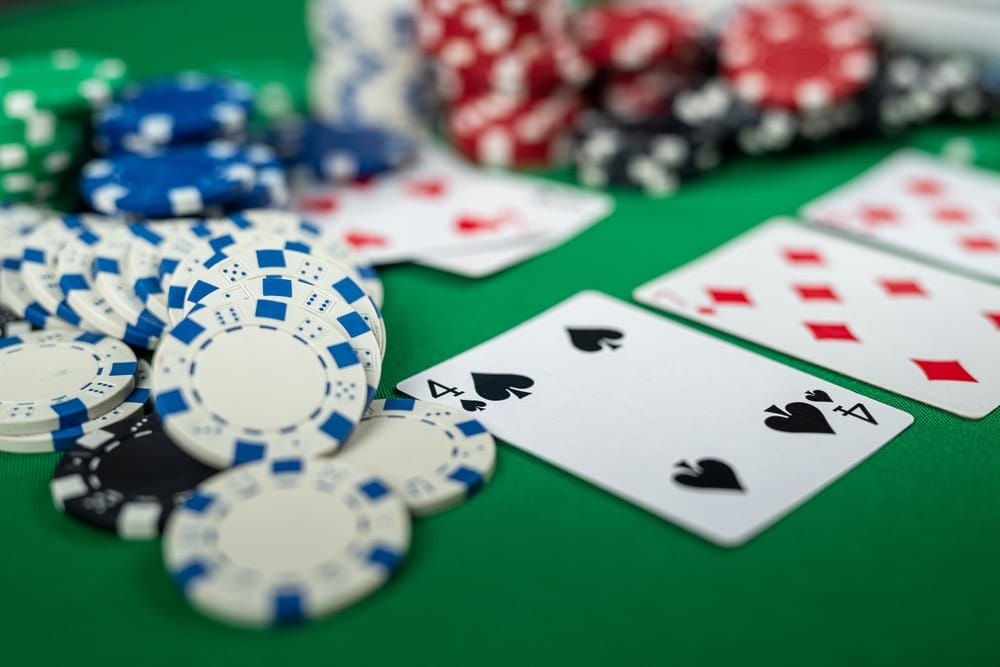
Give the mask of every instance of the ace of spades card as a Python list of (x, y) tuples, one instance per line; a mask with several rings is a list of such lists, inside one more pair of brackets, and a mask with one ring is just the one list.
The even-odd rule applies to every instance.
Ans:
[(397, 389), (412, 396), (459, 407), (476, 416), (498, 437), (724, 547), (741, 545), (873, 453), (913, 423), (911, 415), (682, 326), (600, 293), (584, 291), (510, 331), (400, 383)]

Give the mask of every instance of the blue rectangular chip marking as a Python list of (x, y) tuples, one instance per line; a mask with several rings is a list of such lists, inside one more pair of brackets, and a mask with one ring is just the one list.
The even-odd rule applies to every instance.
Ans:
[(305, 254), (311, 254), (312, 250), (310, 246), (306, 244), (301, 242), (290, 241), (285, 243), (285, 249), (304, 253)]
[(352, 312), (337, 318), (338, 321), (351, 338), (370, 332), (370, 327), (365, 323), (364, 318), (360, 316), (357, 312)]
[(305, 620), (303, 597), (302, 593), (296, 589), (289, 590), (276, 593), (274, 600), (274, 618), (277, 625), (289, 625), (301, 623)]
[(152, 245), (159, 246), (163, 241), (163, 237), (144, 224), (138, 224), (129, 226), (129, 230), (132, 235), (147, 241)]
[(348, 342), (346, 342), (326, 347), (333, 358), (338, 368), (346, 368), (360, 363), (356, 353)]
[(82, 274), (64, 274), (59, 279), (59, 287), (62, 292), (67, 295), (74, 290), (90, 290), (90, 286)]
[(79, 335), (75, 337), (74, 341), (75, 340), (92, 344), (96, 344), (103, 340), (104, 336), (100, 334), (92, 332), (84, 332)]
[(284, 252), (280, 250), (268, 249), (261, 249), (255, 252), (259, 268), (282, 268), (286, 267)]
[(160, 294), (162, 291), (162, 284), (157, 278), (151, 277), (147, 277), (136, 281), (133, 288), (137, 296), (144, 302), (153, 294)]
[(294, 459), (279, 459), (272, 462), (272, 473), (277, 474), (300, 473), (303, 468), (303, 463), (301, 459), (292, 458)]
[(180, 589), (184, 590), (194, 582), (203, 577), (208, 573), (208, 569), (201, 561), (193, 561), (174, 573), (172, 578), (174, 582)]
[(483, 486), (483, 477), (479, 472), (467, 467), (460, 467), (451, 473), (448, 477), (454, 481), (466, 486), (466, 495), (471, 496), (478, 492)]
[(116, 362), (110, 367), (109, 376), (135, 375), (137, 371), (137, 362)]
[(215, 501), (214, 496), (195, 490), (189, 498), (184, 502), (183, 507), (188, 511), (199, 514), (203, 514), (211, 508)]
[(472, 436), (487, 432), (487, 430), (481, 423), (476, 420), (470, 420), (468, 421), (456, 424), (456, 426), (465, 436)]
[(16, 345), (23, 343), (23, 339), (20, 337), (12, 336), (7, 338), (0, 338), (0, 349)]
[(71, 428), (58, 431), (52, 433), (53, 450), (57, 451), (65, 451), (73, 448), (76, 444), (76, 440), (84, 434), (82, 429), (79, 425)]
[(380, 480), (372, 479), (358, 487), (359, 490), (363, 495), (372, 500), (376, 500), (384, 496), (389, 493), (389, 490)]
[(285, 321), (287, 314), (287, 305), (280, 302), (266, 299), (258, 299), (255, 308), (255, 314), (257, 317), (281, 321)]
[(45, 264), (45, 254), (42, 250), (34, 248), (25, 248), (22, 255), (22, 261), (32, 263), (41, 264)]
[(330, 286), (349, 303), (353, 303), (362, 298), (366, 297), (365, 293), (361, 289), (354, 281), (349, 278), (345, 278)]
[(413, 412), (415, 405), (415, 399), (403, 398), (390, 398), (385, 400), (384, 406), (384, 410), (389, 411), (400, 411)]
[(292, 296), (293, 288), (292, 282), (289, 278), (275, 277), (265, 277), (262, 282), (262, 287), (264, 296), (273, 297), (282, 297), (289, 298)]
[(186, 345), (190, 345), (204, 330), (202, 326), (190, 319), (184, 319), (171, 330), (170, 335)]
[(95, 273), (102, 273), (120, 275), (120, 266), (118, 261), (114, 258), (102, 257), (97, 257), (94, 261), (94, 269)]
[(383, 547), (374, 547), (368, 557), (369, 562), (383, 566), (387, 571), (391, 573), (398, 569), (402, 562), (402, 558), (400, 554), (393, 550)]
[[(198, 280), (189, 288), (186, 297), (187, 303), (199, 303), (208, 295), (214, 292), (219, 288), (206, 282)], [(178, 306), (183, 308), (183, 303)]]
[(155, 400), (155, 411), (160, 418), (165, 421), (169, 419), (172, 415), (185, 412), (189, 409), (180, 390), (172, 390), (158, 395)]
[(179, 309), (183, 308), (185, 296), (186, 296), (186, 288), (183, 286), (172, 286), (168, 289), (167, 296), (167, 304), (170, 309)]
[(50, 406), (59, 418), (59, 425), (58, 430), (69, 428), (80, 424), (87, 420), (88, 416), (86, 406), (80, 399), (75, 398)]
[(263, 459), (266, 454), (266, 444), (243, 441), (238, 441), (235, 448), (233, 459), (233, 464), (238, 465)]
[(338, 442), (343, 442), (350, 434), (354, 427), (354, 422), (338, 412), (335, 412), (321, 425), (320, 430), (325, 433)]

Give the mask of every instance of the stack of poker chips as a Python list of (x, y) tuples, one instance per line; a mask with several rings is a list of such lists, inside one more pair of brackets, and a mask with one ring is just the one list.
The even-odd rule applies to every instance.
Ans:
[(426, 62), (415, 44), (413, 3), (405, 0), (311, 0), (307, 6), (307, 23), (314, 55), (308, 78), (308, 92), (311, 120), (280, 128), (278, 141), (290, 158), (306, 167), (313, 177), (330, 182), (345, 182), (395, 169), (411, 160), (416, 150), (416, 142), (428, 135), (430, 112)]
[[(575, 34), (582, 51), (602, 68), (592, 90), (591, 106), (578, 128), (575, 158), (579, 181), (594, 187), (618, 186), (638, 189), (652, 195), (669, 195), (684, 183), (719, 165), (728, 153), (756, 155), (818, 149), (850, 137), (894, 136), (939, 117), (976, 121), (998, 111), (997, 85), (990, 86), (989, 69), (964, 54), (935, 54), (887, 42), (879, 36), (876, 20), (855, 3), (784, 0), (740, 7), (715, 31), (683, 18), (677, 11), (642, 2), (594, 7), (576, 16)], [(658, 42), (671, 76), (665, 78), (654, 57)], [(631, 75), (615, 74), (616, 62), (637, 63)], [(654, 39), (673, 24), (673, 39)], [(674, 59), (667, 58), (668, 43), (676, 50)], [(652, 85), (632, 84), (652, 76)]]
[(91, 209), (104, 214), (148, 218), (203, 215), (262, 207), (284, 207), (289, 200), (284, 168), (272, 150), (263, 144), (245, 144), (249, 120), (254, 106), (254, 90), (244, 82), (193, 72), (184, 72), (167, 77), (148, 81), (124, 89), (116, 101), (96, 114), (94, 144), (104, 156), (85, 165), (80, 182), (84, 196)]
[(87, 157), (92, 112), (106, 105), (127, 80), (127, 67), (121, 60), (70, 49), (61, 49), (48, 52), (32, 53), (0, 58), (0, 203), (32, 202), (73, 206), (76, 200), (75, 185), (77, 169)]
[(468, 158), (487, 165), (516, 168), (548, 167), (564, 163), (570, 157), (572, 128), (583, 106), (581, 91), (593, 74), (591, 65), (570, 37), (562, 3), (557, 0), (460, 0), (421, 0), (418, 21), (419, 44), (434, 61), (436, 88), (443, 101), (446, 130), (454, 147)]

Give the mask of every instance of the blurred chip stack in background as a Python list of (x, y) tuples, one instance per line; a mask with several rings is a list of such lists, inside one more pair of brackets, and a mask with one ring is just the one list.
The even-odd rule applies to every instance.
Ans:
[(434, 60), (437, 91), (442, 100), (445, 130), (455, 148), (472, 160), (493, 166), (514, 167), (549, 167), (564, 163), (571, 157), (571, 130), (583, 106), (582, 90), (594, 72), (571, 38), (563, 5), (559, 0), (421, 0), (418, 27), (421, 48)]
[(75, 204), (77, 169), (88, 156), (91, 113), (107, 104), (127, 81), (128, 71), (125, 63), (119, 59), (67, 49), (60, 49), (51, 52), (22, 54), (14, 57), (0, 59), (0, 203), (32, 202), (70, 206)]

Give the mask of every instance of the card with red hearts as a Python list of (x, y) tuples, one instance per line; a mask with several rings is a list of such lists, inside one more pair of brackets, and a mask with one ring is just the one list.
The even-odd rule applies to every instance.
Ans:
[(703, 257), (637, 288), (634, 293), (636, 300), (956, 414), (973, 419), (983, 418), (1000, 404), (1000, 287), (968, 278), (863, 245), (780, 218), (764, 224)]

